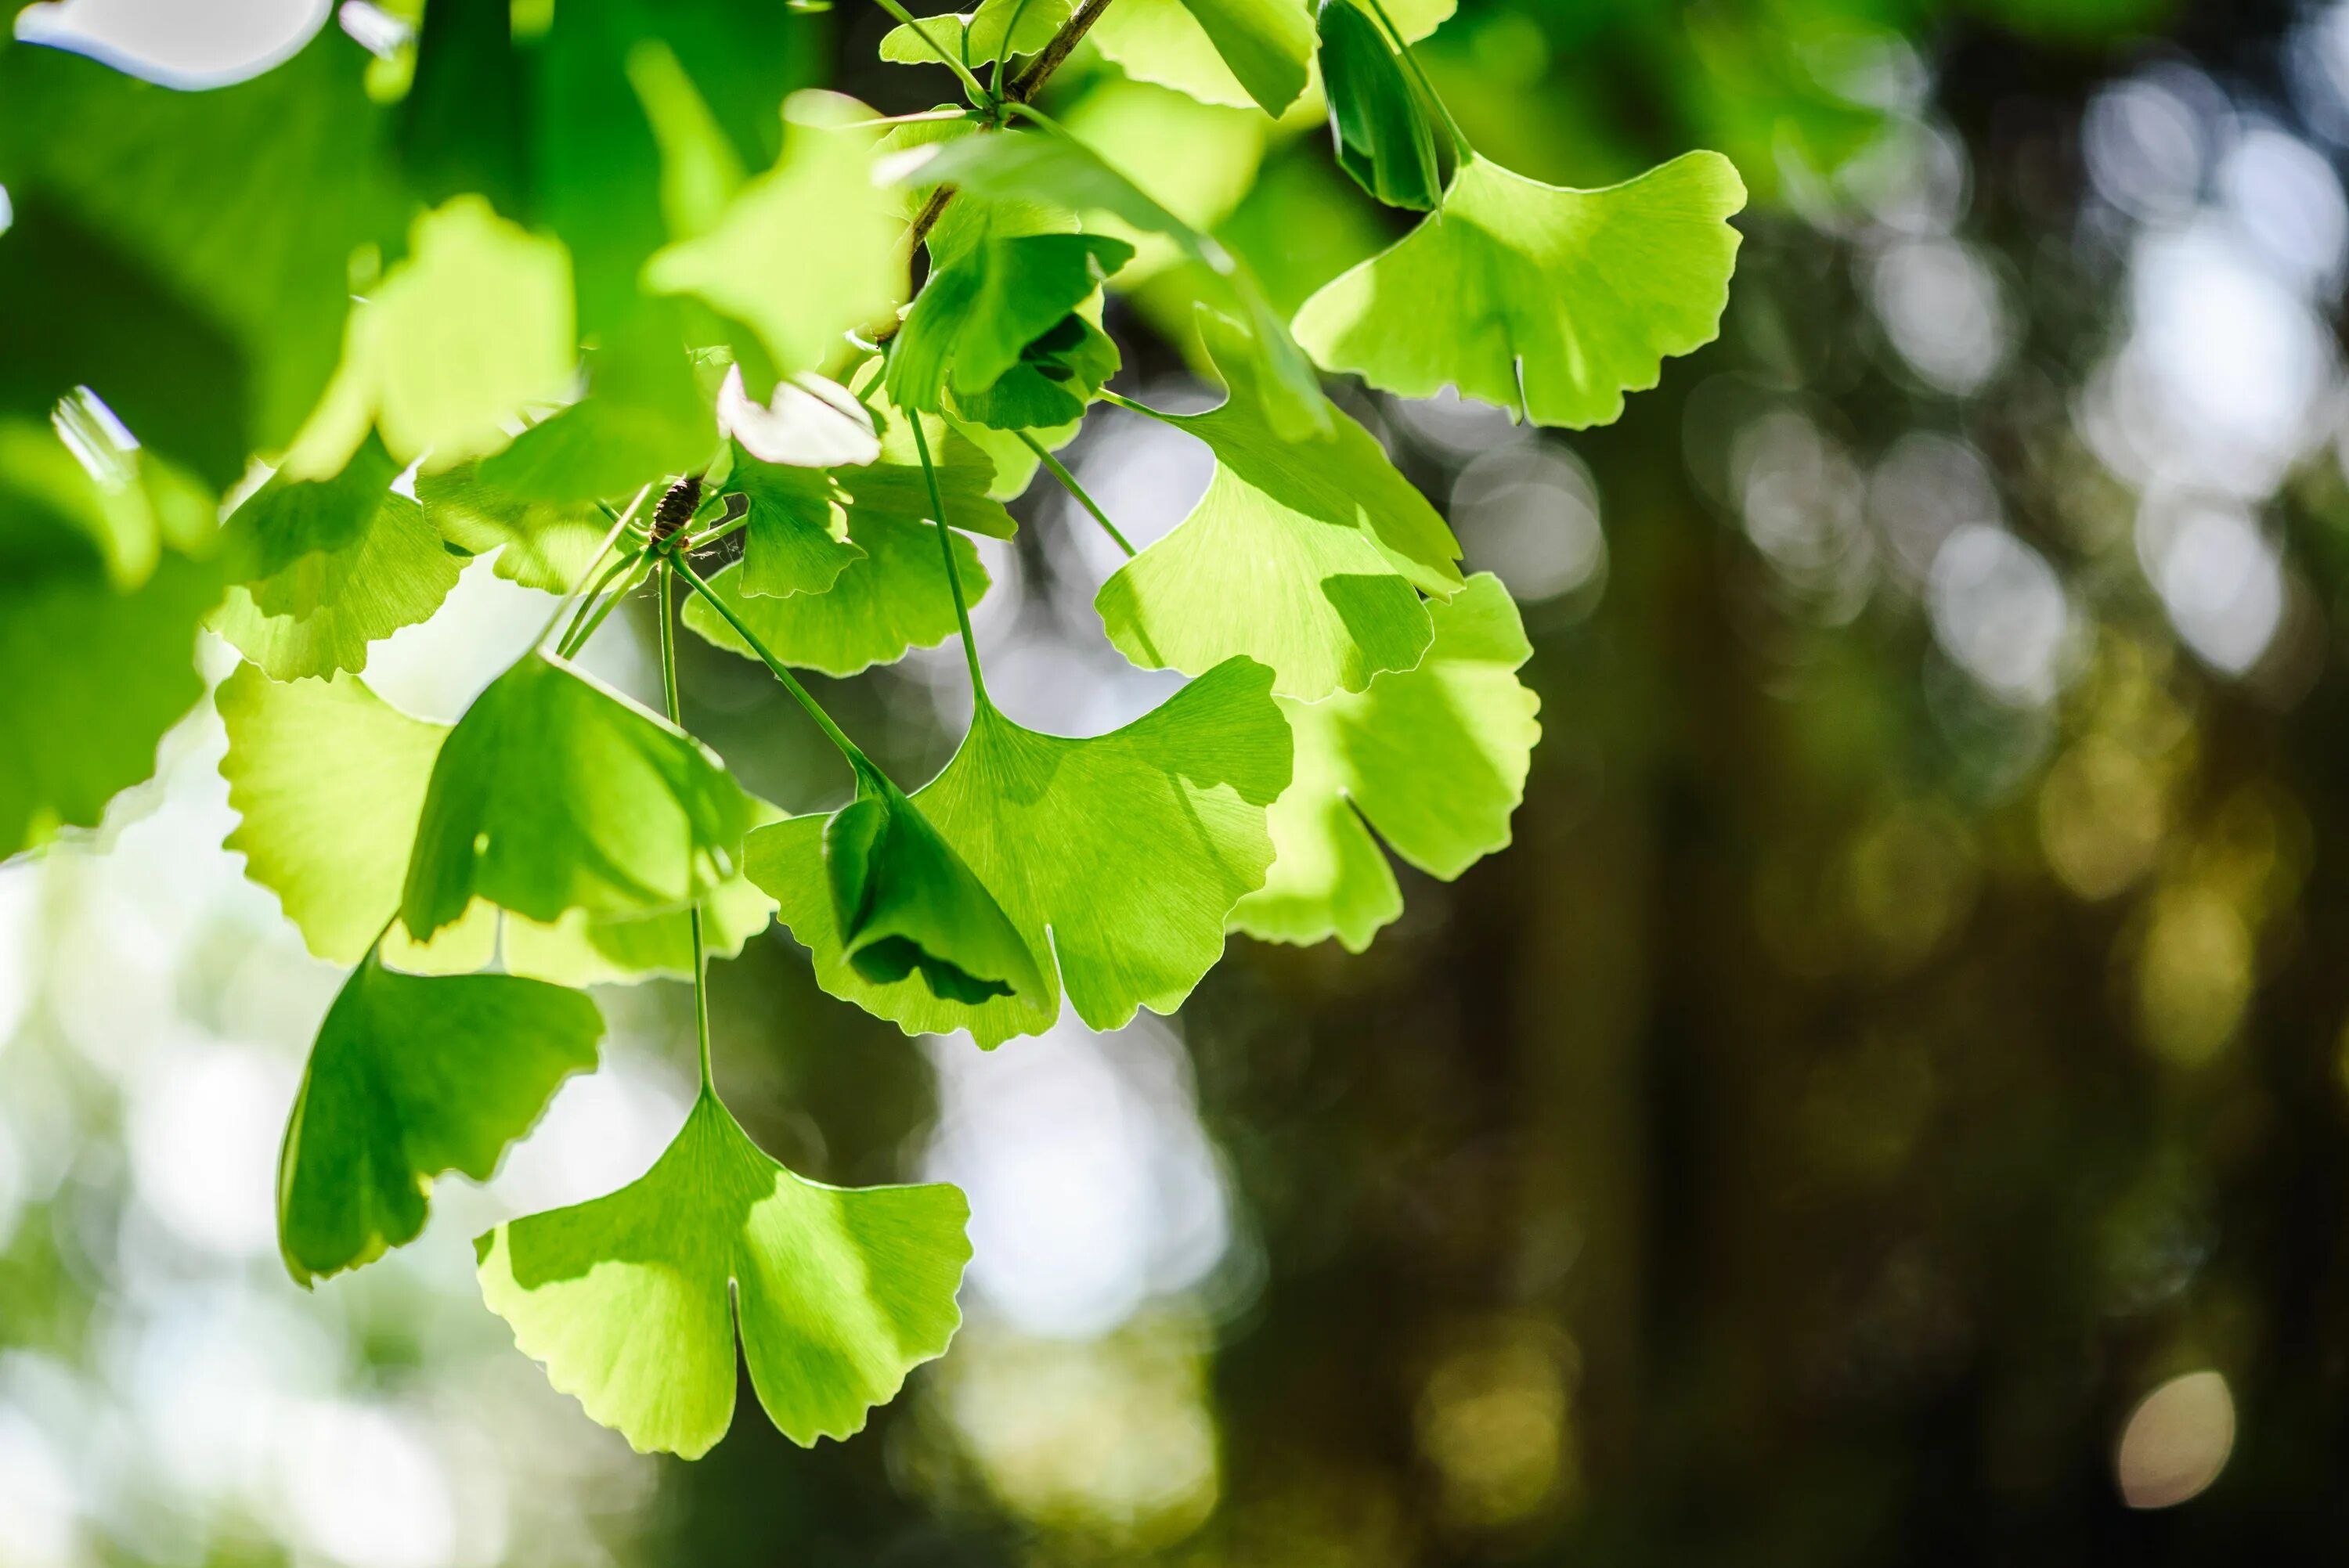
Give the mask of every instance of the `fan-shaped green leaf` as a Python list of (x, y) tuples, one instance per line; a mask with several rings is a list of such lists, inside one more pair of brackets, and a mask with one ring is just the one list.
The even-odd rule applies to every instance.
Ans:
[(969, 1253), (964, 1194), (944, 1184), (843, 1190), (802, 1180), (761, 1152), (711, 1095), (703, 1094), (672, 1145), (638, 1181), (600, 1200), (512, 1222), (478, 1241), (484, 1301), (513, 1327), (517, 1346), (546, 1366), (550, 1381), (640, 1450), (702, 1455), (730, 1426), (737, 1387), (736, 1328), (756, 1396), (776, 1427), (802, 1446), (861, 1430), (870, 1408), (893, 1397), (912, 1367), (943, 1353), (960, 1321), (955, 1297)]
[(1434, 136), (1425, 108), (1381, 30), (1354, 0), (1320, 0), (1318, 15), (1319, 56), (1338, 163), (1358, 185), (1381, 201), (1400, 208), (1425, 211), (1436, 206), (1442, 189)]
[[(887, 387), (891, 401), (900, 408), (938, 412), (950, 386), (957, 401), (982, 396), (1028, 358), (1032, 346), (1061, 329), (1133, 253), (1130, 244), (1100, 235), (1049, 234), (988, 239), (930, 277), (905, 319), (889, 355)], [(1058, 424), (1082, 414), (1082, 403), (1071, 397), (1070, 408), (1030, 423)], [(1083, 336), (1081, 327), (1070, 343), (1052, 345), (1042, 358), (1074, 348)]]
[(706, 897), (736, 869), (742, 834), (758, 820), (758, 806), (704, 747), (674, 726), (547, 655), (532, 654), (516, 664), (479, 696), (440, 749), (422, 808), (401, 899), (401, 918), (410, 934), (424, 939), (461, 917), (475, 895), (534, 920), (552, 923), (574, 908), (594, 915), (636, 916), (680, 910)]
[(1112, 575), (1095, 599), (1111, 641), (1135, 664), (1198, 673), (1242, 653), (1273, 667), (1278, 692), (1311, 699), (1340, 688), (1361, 691), (1378, 672), (1414, 666), (1430, 642), (1430, 622), (1420, 594), (1447, 595), (1459, 588), (1458, 544), (1440, 517), (1388, 460), (1371, 435), (1332, 407), (1330, 434), (1314, 440), (1285, 440), (1271, 428), (1250, 357), (1229, 347), (1230, 324), (1203, 313), (1202, 335), (1228, 384), (1226, 403), (1204, 414), (1161, 418), (1207, 442), (1217, 462), (1206, 493), (1181, 524)]
[(515, 494), (484, 480), (476, 465), (465, 465), (440, 474), (418, 474), (413, 487), (426, 523), (445, 541), (476, 556), (496, 552), (492, 569), (500, 578), (558, 595), (569, 592), (594, 564), (612, 524), (593, 504), (577, 501), (543, 501)]
[[(957, 621), (933, 524), (885, 511), (862, 517), (851, 509), (851, 542), (864, 553), (846, 565), (825, 592), (768, 597), (745, 593), (742, 566), (727, 569), (710, 579), (710, 586), (769, 649), (787, 664), (843, 676), (901, 657), (909, 647), (936, 645), (957, 630)], [(706, 640), (750, 658), (757, 655), (698, 594), (683, 608), (683, 623)], [(954, 537), (958, 573), (970, 603), (983, 598), (990, 581), (968, 539)]]
[(876, 985), (848, 963), (823, 861), (824, 817), (799, 817), (754, 832), (746, 850), (751, 878), (778, 899), (783, 921), (812, 954), (820, 985), (916, 1034), (967, 1028), (982, 1047), (1047, 1028), (1058, 1016), (1061, 989), (1088, 1026), (1106, 1030), (1127, 1023), (1139, 1006), (1171, 1013), (1222, 953), (1224, 922), (1239, 897), (1261, 884), (1272, 851), (1263, 818), (1289, 779), (1289, 740), (1263, 667), (1236, 659), (1194, 682), (1155, 711), (1108, 736), (1076, 740), (1030, 732), (980, 703), (970, 733), (945, 769), (914, 797), (932, 824), (993, 894), (1035, 956), (1053, 958), (1042, 995), (998, 997), (976, 1006), (939, 997), (916, 978)]
[[(244, 665), (222, 683), (214, 695), (230, 739), (220, 767), (240, 821), (224, 846), (244, 855), (249, 877), (275, 893), (314, 954), (342, 963), (357, 962), (398, 910), (418, 822), (448, 727), (410, 717), (382, 700), (355, 676), (280, 684)], [(497, 954), (509, 972), (572, 986), (692, 975), (689, 921), (678, 912), (647, 916), (570, 912), (551, 925), (523, 918), (477, 899), (462, 917), (420, 945), (397, 925), (383, 938), (386, 960), (404, 970), (445, 974), (480, 968)], [(739, 874), (726, 879), (703, 903), (705, 935), (713, 954), (730, 955), (769, 923), (772, 903)], [(777, 816), (771, 805), (754, 800), (759, 821)]]
[[(919, 18), (922, 31), (974, 69), (1002, 54), (1009, 58), (1041, 51), (1073, 12), (1072, 0), (984, 0), (974, 13), (939, 15)], [(879, 46), (879, 57), (891, 63), (937, 64), (939, 57), (914, 27), (901, 24), (885, 35)]]
[(433, 1177), (452, 1170), (478, 1181), (489, 1179), (505, 1149), (536, 1120), (564, 1077), (593, 1067), (604, 1023), (594, 1002), (578, 991), (509, 975), (415, 976), (389, 971), (371, 955), (352, 973), (321, 1025), (285, 1135), (279, 1163), (278, 1224), (281, 1255), (296, 1282), (303, 1284), (366, 1264), (421, 1233)]
[(1356, 372), (1378, 388), (1416, 397), (1447, 386), (1541, 424), (1578, 428), (1609, 422), (1620, 414), (1625, 392), (1656, 386), (1663, 357), (1691, 352), (1716, 335), (1740, 236), (1725, 221), (1744, 206), (1744, 190), (1733, 167), (1717, 153), (1693, 151), (1618, 186), (1588, 191), (1543, 185), (1473, 155), (1464, 160), (1437, 212), (1392, 246), (1333, 280), (1305, 304), (1295, 320), (1298, 337), (1328, 369)]
[(1296, 775), (1268, 818), (1278, 856), (1263, 887), (1242, 899), (1231, 916), (1231, 928), (1268, 940), (1309, 944), (1334, 934), (1349, 951), (1359, 952), (1402, 911), (1402, 896), (1378, 841), (1423, 871), (1448, 881), (1510, 841), (1510, 817), (1521, 799), (1532, 748), (1539, 738), (1538, 699), (1514, 674), (1530, 655), (1515, 604), (1497, 578), (1480, 573), (1452, 600), (1432, 605), (1435, 636), (1424, 658), (1414, 669), (1381, 674), (1360, 694), (1340, 693), (1315, 704), (1281, 699), (1296, 741)]
[(519, 500), (580, 503), (633, 496), (640, 487), (705, 468), (720, 450), (714, 413), (715, 394), (700, 387), (669, 309), (648, 310), (608, 335), (606, 346), (588, 359), (588, 396), (523, 433), (505, 449), (481, 461), (477, 471), (480, 480)]
[[(1206, 103), (1237, 108), (1255, 104), (1276, 115), (1294, 100), (1309, 77), (1314, 32), (1304, 5), (1285, 7), (1279, 0), (1120, 0), (1097, 21), (1089, 36), (1104, 55), (1138, 80), (1173, 88)], [(1425, 37), (1454, 13), (1454, 0), (1389, 0), (1385, 9), (1409, 41)], [(1305, 19), (1301, 25), (1287, 15), (1290, 9)]]
[(312, 481), (279, 472), (245, 500), (229, 519), (227, 549), (233, 583), (212, 624), (274, 679), (288, 680), (365, 668), (369, 643), (432, 616), (456, 581), (463, 563), (426, 522), (418, 502), (390, 489), (399, 469), (378, 440), (370, 436), (335, 477)]
[(811, 92), (795, 95), (785, 107), (788, 126), (783, 154), (774, 169), (744, 186), (714, 230), (658, 252), (646, 268), (647, 285), (664, 294), (691, 294), (753, 328), (782, 373), (823, 369), (846, 356), (845, 332), (889, 314), (905, 295), (907, 279), (901, 222), (892, 201), (872, 183), (873, 150), (879, 135), (864, 106), (835, 95)]
[(744, 555), (739, 574), (739, 589), (745, 594), (776, 597), (827, 592), (852, 563), (865, 558), (866, 551), (850, 540), (846, 498), (830, 470), (761, 463), (738, 451), (729, 487), (741, 492), (749, 500)]

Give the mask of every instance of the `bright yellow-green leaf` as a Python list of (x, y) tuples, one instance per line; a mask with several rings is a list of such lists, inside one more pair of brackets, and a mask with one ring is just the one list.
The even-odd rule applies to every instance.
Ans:
[(802, 1446), (861, 1430), (870, 1408), (893, 1397), (912, 1367), (944, 1352), (961, 1319), (954, 1298), (970, 1253), (964, 1194), (948, 1185), (840, 1189), (804, 1181), (763, 1154), (712, 1096), (703, 1093), (672, 1145), (639, 1181), (602, 1199), (512, 1222), (479, 1239), (479, 1275), (486, 1304), (512, 1325), (519, 1348), (545, 1365), (550, 1381), (640, 1450), (703, 1455), (731, 1425), (737, 1382), (737, 1328), (755, 1393), (774, 1425)]
[(715, 229), (657, 253), (646, 269), (647, 284), (660, 293), (694, 294), (755, 330), (781, 372), (823, 371), (848, 358), (845, 332), (887, 315), (905, 296), (908, 280), (896, 204), (873, 183), (873, 151), (880, 132), (865, 125), (873, 111), (836, 94), (798, 93), (786, 104), (787, 130), (783, 154), (774, 169), (744, 185)]
[(1072, 0), (985, 0), (974, 13), (936, 15), (918, 18), (922, 34), (902, 23), (885, 35), (878, 48), (882, 60), (905, 64), (939, 64), (933, 41), (976, 71), (1002, 53), (1008, 59), (1041, 51), (1073, 12)]
[(1663, 357), (1692, 352), (1716, 335), (1740, 236), (1725, 221), (1744, 206), (1744, 190), (1733, 165), (1716, 153), (1693, 151), (1619, 186), (1588, 191), (1543, 185), (1473, 155), (1463, 161), (1439, 210), (1392, 247), (1335, 279), (1307, 302), (1296, 317), (1296, 336), (1325, 368), (1359, 373), (1375, 387), (1410, 397), (1430, 396), (1446, 385), (1541, 424), (1578, 428), (1611, 421), (1621, 413), (1624, 393), (1656, 386)]
[(511, 975), (415, 976), (387, 970), (370, 955), (351, 975), (320, 1026), (285, 1134), (279, 1162), (278, 1225), (281, 1256), (300, 1284), (366, 1264), (421, 1233), (433, 1178), (452, 1170), (478, 1181), (490, 1178), (505, 1149), (536, 1120), (564, 1077), (593, 1067), (604, 1023), (593, 1001), (576, 991)]
[(1062, 989), (1082, 1020), (1098, 1030), (1123, 1026), (1140, 1007), (1172, 1013), (1223, 951), (1225, 920), (1240, 896), (1260, 885), (1272, 854), (1264, 810), (1289, 782), (1289, 738), (1262, 666), (1236, 659), (1194, 682), (1155, 711), (1108, 736), (1075, 740), (1030, 731), (980, 703), (968, 737), (943, 771), (913, 797), (933, 825), (992, 894), (1045, 969), (1046, 990), (970, 1004), (939, 996), (917, 976), (880, 984), (855, 970), (845, 953), (822, 850), (826, 817), (798, 817), (753, 832), (746, 850), (750, 877), (778, 900), (782, 920), (812, 953), (818, 984), (916, 1034), (968, 1029), (983, 1047), (1048, 1028), (1058, 1016)]
[(1531, 654), (1514, 603), (1498, 578), (1480, 573), (1452, 600), (1432, 605), (1434, 640), (1415, 669), (1381, 674), (1361, 693), (1340, 693), (1316, 703), (1280, 700), (1296, 741), (1296, 777), (1268, 816), (1278, 856), (1263, 887), (1239, 902), (1230, 926), (1267, 940), (1309, 944), (1335, 935), (1349, 951), (1359, 952), (1402, 910), (1401, 893), (1379, 842), (1427, 873), (1447, 880), (1510, 841), (1509, 819), (1521, 799), (1532, 748), (1539, 738), (1538, 700), (1514, 675)]
[[(1107, 57), (1135, 79), (1175, 89), (1207, 104), (1234, 107), (1256, 105), (1277, 116), (1295, 99), (1308, 78), (1313, 50), (1313, 28), (1307, 7), (1272, 0), (1117, 0), (1088, 35)], [(1454, 13), (1455, 0), (1391, 0), (1384, 8), (1409, 41), (1425, 37)], [(1304, 21), (1290, 19), (1292, 10)]]
[[(711, 587), (771, 652), (787, 664), (843, 676), (898, 658), (910, 647), (936, 645), (957, 631), (957, 623), (934, 524), (888, 512), (860, 519), (851, 511), (851, 541), (864, 554), (847, 563), (825, 591), (772, 597), (750, 594), (742, 583), (743, 567), (729, 568), (709, 580)], [(683, 624), (710, 643), (751, 658), (757, 655), (698, 593), (683, 609)], [(990, 581), (968, 541), (957, 532), (953, 542), (964, 592), (972, 603), (983, 597)]]
[(1460, 587), (1457, 543), (1440, 516), (1392, 465), (1370, 433), (1332, 407), (1330, 434), (1314, 440), (1283, 439), (1270, 425), (1250, 356), (1231, 349), (1231, 325), (1204, 315), (1201, 328), (1229, 389), (1225, 404), (1203, 414), (1161, 418), (1206, 442), (1216, 457), (1216, 473), (1196, 508), (1174, 530), (1119, 569), (1095, 600), (1111, 641), (1135, 664), (1199, 674), (1232, 655), (1244, 654), (1271, 666), (1281, 694), (1312, 699), (1340, 688), (1359, 692), (1380, 672), (1416, 665), (1433, 634), (1421, 594), (1447, 595)]

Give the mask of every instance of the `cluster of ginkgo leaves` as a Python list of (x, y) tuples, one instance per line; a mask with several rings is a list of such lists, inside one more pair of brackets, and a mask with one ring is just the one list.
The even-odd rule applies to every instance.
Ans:
[[(704, 972), (779, 918), (830, 992), (914, 1032), (967, 1031), (981, 1047), (1049, 1028), (1066, 1006), (1096, 1029), (1178, 1007), (1231, 933), (1361, 950), (1401, 909), (1388, 851), (1444, 878), (1506, 843), (1538, 730), (1516, 607), (1494, 577), (1463, 575), (1446, 522), (1323, 390), (1324, 371), (1413, 397), (1449, 386), (1547, 426), (1599, 424), (1718, 328), (1744, 192), (1724, 159), (1695, 152), (1605, 191), (1552, 188), (1498, 167), (1470, 148), (1410, 50), (1450, 13), (1445, 0), (990, 0), (971, 15), (896, 16), (883, 58), (953, 73), (966, 101), (896, 119), (808, 90), (813, 24), (767, 0), (429, 0), (408, 47), (378, 59), (335, 29), (243, 84), (183, 93), (51, 48), (0, 44), (0, 175), (14, 217), (0, 247), (0, 851), (39, 844), (152, 772), (159, 738), (201, 697), (200, 627), (246, 661), (216, 687), (237, 851), (318, 955), (353, 967), (322, 1023), (285, 1133), (278, 1195), (283, 1259), (305, 1285), (416, 1238), (436, 1176), (487, 1177), (568, 1074), (594, 1068), (603, 1021), (585, 986), (681, 976), (696, 987), (702, 1088), (681, 1132), (648, 1173), (606, 1198), (504, 1224), (477, 1243), (482, 1294), (555, 1383), (639, 1448), (701, 1454), (731, 1421), (738, 1343), (767, 1414), (796, 1441), (849, 1434), (956, 1330), (968, 1209), (951, 1186), (839, 1190), (800, 1178), (757, 1149), (713, 1091)], [(1236, 259), (1034, 105), (1043, 83), (1085, 37), (1128, 75), (1273, 115), (1322, 94), (1339, 166), (1413, 226), (1283, 320)], [(1093, 739), (1037, 734), (990, 702), (968, 615), (990, 583), (968, 534), (999, 538), (1042, 468), (1130, 557), (1097, 595), (1103, 634), (1129, 661), (1195, 677), (1154, 713)], [(678, 725), (675, 627), (768, 666), (839, 752), (846, 805), (786, 818)], [(544, 634), (449, 727), (398, 712), (365, 684), (370, 645), (435, 614), (471, 557), (555, 600)], [(827, 717), (793, 671), (847, 675), (959, 635), (976, 702), (969, 733), (938, 777), (908, 790)], [(1104, 400), (1195, 436), (1216, 458), (1206, 493), (1167, 536), (1137, 552), (1053, 454)], [(1200, 263), (1199, 348), (1226, 397), (1206, 413), (1163, 414), (1109, 389), (1121, 366), (1101, 305), (1143, 243)], [(645, 593), (657, 604), (666, 714), (607, 690), (572, 663), (618, 603)]]

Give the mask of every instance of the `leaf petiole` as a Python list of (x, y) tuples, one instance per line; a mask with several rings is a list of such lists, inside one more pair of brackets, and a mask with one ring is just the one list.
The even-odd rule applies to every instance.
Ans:
[(671, 553), (667, 562), (750, 647), (810, 716), (853, 768), (871, 769), (874, 767), (823, 708), (789, 668), (762, 643), (684, 559)]
[(1103, 529), (1117, 546), (1131, 559), (1138, 552), (1078, 481), (1071, 472), (1026, 430), (1019, 430), (1018, 436), (1064, 488)]
[[(575, 624), (557, 647), (557, 655), (565, 658), (574, 657), (593, 636), (614, 609), (640, 585), (649, 567), (646, 552), (638, 552), (626, 562), (636, 569), (633, 573), (594, 607), (592, 614), (586, 614), (584, 624)], [(582, 611), (585, 613), (587, 606), (583, 604)]]
[(1390, 15), (1380, 0), (1362, 0), (1389, 36), (1419, 86), (1437, 112), (1460, 155), (1473, 157), (1475, 150)]
[(932, 521), (939, 532), (947, 582), (953, 599), (977, 705), (991, 707), (986, 689), (970, 619), (953, 550), (953, 536), (945, 520), (943, 500), (918, 413), (907, 417), (933, 510)]
[(613, 527), (570, 590), (558, 603), (531, 646), (535, 647), (543, 644), (580, 593), (590, 576), (627, 531), (636, 511), (650, 492), (651, 487), (647, 485), (641, 489), (626, 509), (615, 516)]
[[(698, 900), (689, 908), (694, 992), (700, 1091), (714, 1098), (709, 1019), (707, 995), (707, 948), (701, 903)], [(672, 566), (665, 562), (659, 572), (658, 588), (659, 619), (659, 655), (667, 713), (671, 723), (682, 728), (675, 644)]]
[(984, 87), (963, 61), (942, 46), (923, 25), (922, 21), (912, 16), (897, 0), (875, 0), (878, 5), (902, 25), (909, 28), (961, 81), (970, 95), (973, 105), (993, 105), (997, 100), (996, 96)]

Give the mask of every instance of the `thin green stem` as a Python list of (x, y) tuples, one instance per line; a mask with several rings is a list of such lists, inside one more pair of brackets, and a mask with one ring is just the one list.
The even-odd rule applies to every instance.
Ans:
[(641, 552), (635, 552), (616, 559), (580, 602), (577, 610), (558, 645), (558, 655), (567, 657), (579, 640), (580, 628), (611, 583), (642, 559)]
[(945, 520), (945, 508), (919, 415), (907, 417), (931, 502), (934, 522), (939, 532), (946, 573), (957, 614), (976, 702), (979, 707), (991, 707), (986, 689), (971, 622), (953, 549), (953, 535)]
[(1473, 157), (1474, 149), (1413, 51), (1380, 0), (1363, 0), (1384, 28), (1405, 64), (1436, 110), (1453, 140), (1458, 154)]
[(993, 60), (990, 80), (996, 91), (1000, 94), (1006, 60), (1009, 57), (1012, 38), (1031, 0), (1018, 0), (1004, 30)]
[(638, 492), (626, 510), (614, 517), (614, 526), (571, 588), (557, 603), (554, 611), (532, 645), (533, 648), (543, 644), (580, 593), (584, 586), (628, 528), (630, 521), (651, 488), (647, 485)]
[(630, 576), (595, 605), (593, 612), (574, 632), (567, 634), (557, 649), (558, 656), (567, 658), (576, 657), (615, 609), (641, 584), (650, 569), (645, 554), (640, 552), (634, 557), (635, 568)]
[(1164, 422), (1172, 422), (1170, 417), (1163, 412), (1133, 400), (1104, 387), (1099, 393), (1101, 399), (1119, 407)]
[(877, 4), (901, 24), (908, 27), (960, 79), (971, 95), (973, 104), (993, 104), (996, 98), (960, 59), (945, 49), (923, 25), (922, 21), (912, 16), (897, 0), (876, 0)]
[(682, 542), (680, 548), (686, 552), (697, 552), (722, 541), (747, 526), (749, 515), (747, 509), (743, 514), (705, 533), (688, 538)]
[[(698, 1057), (699, 1084), (703, 1093), (715, 1096), (707, 987), (707, 949), (701, 904), (697, 901), (689, 909), (694, 995)], [(675, 641), (672, 572), (666, 564), (659, 571), (657, 585), (660, 665), (667, 716), (671, 722), (682, 728)]]
[(871, 762), (821, 707), (789, 668), (770, 650), (685, 560), (672, 555), (669, 560), (678, 573), (723, 618), (765, 664), (853, 767), (862, 769), (873, 769)]
[(1020, 430), (1019, 436), (1041, 462), (1103, 529), (1121, 550), (1131, 559), (1138, 552), (1078, 481), (1071, 472), (1026, 430)]

